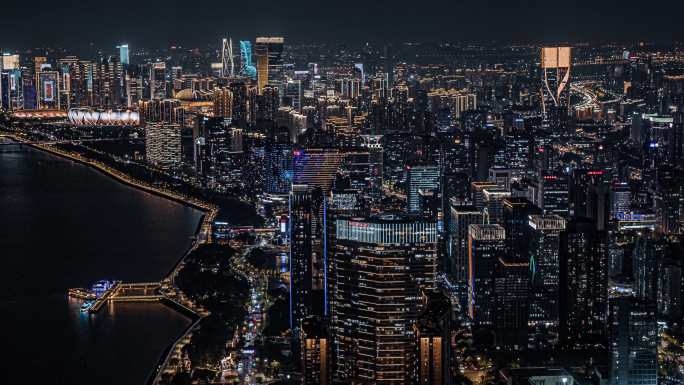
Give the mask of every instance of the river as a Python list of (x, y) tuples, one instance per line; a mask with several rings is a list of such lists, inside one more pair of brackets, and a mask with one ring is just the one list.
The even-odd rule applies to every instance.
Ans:
[(191, 244), (191, 239), (202, 215), (199, 211), (125, 185), (86, 166), (24, 146), (4, 145), (0, 147), (0, 316), (0, 342), (0, 384), (143, 384), (162, 352), (190, 323), (189, 319), (160, 304), (113, 304), (99, 314), (90, 316), (79, 311), (80, 302), (68, 299), (65, 293), (69, 287), (87, 287), (99, 279), (117, 279), (129, 282), (157, 281), (168, 272)]

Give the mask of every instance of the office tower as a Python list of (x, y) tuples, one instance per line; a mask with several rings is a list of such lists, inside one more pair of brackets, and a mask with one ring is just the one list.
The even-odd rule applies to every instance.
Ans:
[(538, 180), (538, 189), (536, 199), (533, 199), (533, 202), (542, 209), (544, 214), (556, 214), (566, 219), (569, 215), (570, 206), (569, 197), (570, 197), (569, 188), (568, 176), (560, 173), (554, 173), (540, 172)]
[(408, 188), (407, 195), (408, 213), (419, 213), (423, 211), (420, 205), (419, 190), (428, 191), (439, 191), (440, 179), (440, 170), (438, 166), (419, 164), (419, 165), (406, 166)]
[(571, 198), (571, 214), (576, 217), (588, 218), (595, 222), (597, 230), (602, 231), (606, 231), (610, 215), (610, 185), (611, 175), (601, 170), (591, 170), (575, 169), (573, 174), (570, 192)]
[(180, 164), (182, 155), (181, 150), (181, 127), (177, 124), (154, 123), (145, 125), (145, 142), (146, 158), (147, 162), (162, 168), (169, 168), (174, 167)]
[(561, 310), (560, 319), (561, 323), (560, 334), (564, 345), (573, 348), (581, 348), (603, 343), (605, 339), (608, 284), (608, 250), (607, 233), (597, 230), (597, 224), (590, 219), (582, 218), (576, 218), (568, 223), (566, 230), (561, 236), (560, 258), (561, 268)]
[(241, 74), (250, 78), (253, 80), (257, 80), (257, 70), (252, 61), (252, 45), (250, 41), (240, 41), (241, 68)]
[(325, 201), (321, 187), (297, 184), (292, 184), (289, 200), (290, 228), (289, 234), (290, 246), (290, 326), (295, 336), (299, 336), (301, 321), (308, 316), (323, 315), (323, 303), (322, 293), (324, 282), (324, 258), (322, 246), (324, 231), (324, 222), (323, 218)]
[(332, 298), (332, 327), (335, 334), (336, 370), (336, 381), (360, 384), (395, 383), (408, 383), (412, 381), (411, 370), (415, 349), (415, 337), (412, 326), (418, 317), (422, 307), (421, 292), (430, 292), (435, 288), (437, 233), (436, 223), (412, 216), (385, 213), (358, 219), (337, 219), (333, 256), (336, 267), (334, 292)]
[(663, 244), (657, 241), (651, 236), (646, 234), (637, 238), (634, 244), (632, 252), (632, 274), (634, 281), (635, 294), (638, 299), (645, 301), (652, 302), (656, 300), (657, 292), (657, 276), (658, 254), (663, 252)]
[(496, 264), (494, 288), (495, 306), (494, 329), (496, 337), (496, 346), (501, 348), (519, 350), (527, 347), (528, 337), (529, 293), (529, 262), (520, 260), (509, 256), (498, 257)]
[(220, 117), (225, 120), (227, 119), (229, 123), (232, 121), (233, 111), (233, 93), (230, 89), (226, 88), (222, 88), (218, 89), (215, 89), (213, 95), (213, 115), (216, 117)]
[(38, 96), (37, 94), (38, 105), (40, 109), (60, 109), (61, 105), (60, 100), (61, 100), (60, 91), (60, 75), (58, 71), (41, 70), (38, 74)]
[(561, 129), (560, 125), (563, 123), (568, 113), (570, 99), (569, 97), (571, 65), (571, 47), (544, 47), (541, 51), (541, 69), (542, 73), (541, 96), (541, 102), (542, 112), (545, 118), (551, 125), (553, 130)]
[(612, 185), (611, 193), (612, 195), (611, 200), (612, 204), (611, 213), (611, 218), (614, 219), (621, 217), (631, 212), (631, 200), (632, 202), (630, 187), (628, 183), (624, 182), (617, 182)]
[(459, 204), (458, 200), (452, 200), (450, 204), (450, 218), (448, 232), (448, 239), (446, 271), (460, 292), (459, 297), (462, 307), (466, 307), (467, 301), (468, 273), (469, 226), (473, 224), (484, 224), (484, 216), (482, 210), (478, 209), (473, 206), (464, 206)]
[(483, 196), (484, 213), (487, 219), (488, 223), (495, 224), (503, 224), (503, 210), (504, 206), (503, 201), (511, 196), (510, 190), (508, 190), (498, 187), (493, 188), (487, 187), (482, 190)]
[(494, 277), (496, 265), (498, 258), (503, 256), (505, 249), (505, 229), (498, 224), (488, 225), (471, 224), (468, 229), (468, 313), (475, 326), (482, 326), (493, 325), (495, 310), (495, 284)]
[(657, 168), (656, 175), (657, 181), (655, 199), (655, 206), (658, 223), (657, 229), (659, 233), (666, 235), (676, 235), (680, 234), (680, 229), (684, 216), (682, 210), (684, 210), (684, 183), (682, 183), (684, 174), (681, 169), (673, 167), (668, 164), (663, 164)]
[(138, 105), (140, 120), (143, 123), (153, 123), (160, 122), (172, 124), (184, 124), (185, 118), (185, 111), (181, 105), (180, 101), (173, 99), (160, 100), (139, 101)]
[(532, 274), (531, 283), (530, 313), (529, 320), (532, 327), (532, 334), (533, 344), (539, 343), (544, 346), (557, 341), (557, 329), (559, 322), (559, 285), (560, 265), (559, 256), (560, 234), (565, 228), (565, 220), (557, 215), (532, 215), (529, 220), (529, 257), (530, 269)]
[(235, 73), (235, 69), (233, 51), (232, 39), (228, 38), (222, 38), (221, 51), (222, 76), (226, 77), (230, 76), (231, 78)]
[(427, 293), (425, 309), (420, 315), (414, 325), (414, 333), (416, 337), (416, 348), (415, 367), (413, 375), (414, 383), (420, 385), (446, 385), (451, 384), (450, 325), (450, 318), (451, 304), (449, 298), (442, 293)]
[(484, 189), (489, 188), (496, 188), (498, 187), (495, 182), (487, 181), (475, 181), (471, 183), (470, 188), (470, 192), (472, 204), (476, 207), (480, 209), (484, 209)]
[(283, 59), (284, 41), (284, 37), (256, 37), (256, 44), (263, 44), (267, 45), (268, 59), (268, 82), (271, 84), (278, 84), (282, 82), (284, 76), (283, 69), (284, 63)]
[(378, 206), (383, 196), (382, 187), (382, 181), (383, 153), (381, 147), (372, 145), (357, 151), (346, 152), (344, 159), (340, 167), (338, 176), (348, 184), (348, 188), (359, 191), (367, 203), (372, 206)]
[(506, 245), (507, 254), (518, 259), (529, 259), (527, 238), (528, 234), (527, 228), (530, 215), (538, 215), (542, 214), (540, 209), (527, 199), (518, 197), (503, 198), (503, 221), (502, 225), (506, 231)]
[(655, 305), (641, 302), (631, 297), (610, 298), (609, 328), (611, 360), (611, 385), (656, 385), (658, 381), (657, 368), (658, 370), (657, 353), (658, 335)]
[(126, 68), (129, 64), (130, 66), (129, 45), (127, 44), (123, 44), (116, 47), (119, 51), (119, 62)]
[(257, 80), (260, 95), (264, 87), (268, 84), (279, 85), (283, 79), (283, 58), (282, 58), (284, 39), (281, 37), (257, 37), (254, 48), (254, 53), (256, 58)]
[(681, 262), (673, 258), (669, 257), (662, 261), (658, 265), (657, 302), (658, 314), (659, 318), (664, 320), (675, 321), (681, 319), (682, 313), (682, 271)]
[(292, 154), (291, 147), (287, 139), (287, 135), (277, 135), (275, 138), (268, 140), (265, 146), (264, 173), (264, 192), (271, 194), (285, 194), (289, 193), (292, 180)]
[(150, 99), (165, 99), (167, 95), (166, 67), (166, 65), (164, 62), (159, 62), (157, 63), (151, 63), (149, 67), (149, 91)]
[(307, 317), (302, 322), (301, 355), (302, 381), (302, 385), (328, 385), (332, 383), (332, 365), (333, 361), (332, 346), (329, 329), (326, 320), (320, 317)]

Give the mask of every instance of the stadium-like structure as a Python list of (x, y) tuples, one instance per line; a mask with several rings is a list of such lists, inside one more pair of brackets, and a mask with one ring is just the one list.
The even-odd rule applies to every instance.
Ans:
[(82, 126), (131, 126), (140, 124), (140, 120), (139, 113), (134, 111), (119, 111), (111, 110), (99, 111), (86, 108), (74, 108), (69, 110), (68, 115), (69, 122), (75, 125)]

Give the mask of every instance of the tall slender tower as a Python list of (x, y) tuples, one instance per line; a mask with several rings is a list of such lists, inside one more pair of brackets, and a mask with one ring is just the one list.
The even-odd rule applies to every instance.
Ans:
[(571, 71), (571, 47), (544, 47), (541, 51), (541, 74), (542, 78), (541, 93), (541, 104), (543, 113), (552, 127), (557, 128), (564, 120), (568, 113), (569, 103), (569, 83)]
[(233, 53), (232, 39), (228, 38), (222, 38), (222, 48), (221, 52), (222, 62), (222, 76), (234, 76), (234, 71), (235, 69)]

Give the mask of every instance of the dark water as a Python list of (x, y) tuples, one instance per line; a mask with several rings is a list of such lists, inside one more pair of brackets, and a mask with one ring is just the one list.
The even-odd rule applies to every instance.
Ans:
[(124, 185), (88, 167), (23, 146), (3, 144), (0, 148), (0, 350), (0, 384), (142, 384), (165, 347), (174, 340), (191, 321), (160, 304), (116, 304), (94, 316), (80, 314), (78, 301), (70, 300), (64, 295), (69, 287), (89, 286), (98, 279), (118, 279), (131, 282), (159, 280), (174, 264), (188, 247), (201, 215), (198, 211)]

